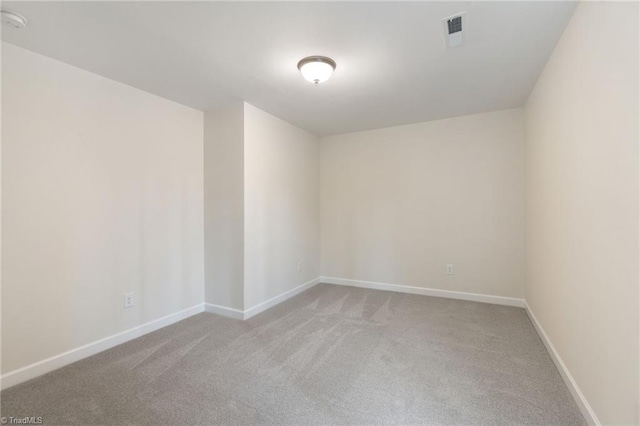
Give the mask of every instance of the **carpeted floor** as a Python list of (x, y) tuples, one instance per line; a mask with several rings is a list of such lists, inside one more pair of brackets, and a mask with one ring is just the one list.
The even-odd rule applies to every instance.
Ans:
[(45, 424), (193, 425), (228, 424), (356, 424), (360, 425), (411, 424), (495, 425), (500, 424), (568, 425), (586, 424), (523, 309), (478, 303), (321, 284), (266, 312), (244, 322), (203, 313), (1, 393), (1, 416), (42, 416)]

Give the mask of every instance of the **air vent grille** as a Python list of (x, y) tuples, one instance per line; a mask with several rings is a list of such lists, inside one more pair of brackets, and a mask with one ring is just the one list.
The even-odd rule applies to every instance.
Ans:
[(445, 40), (446, 48), (449, 49), (460, 47), (464, 45), (467, 37), (468, 24), (466, 12), (462, 12), (442, 19), (444, 36)]
[(452, 34), (463, 31), (462, 30), (462, 19), (461, 15), (447, 20), (448, 28), (448, 34)]

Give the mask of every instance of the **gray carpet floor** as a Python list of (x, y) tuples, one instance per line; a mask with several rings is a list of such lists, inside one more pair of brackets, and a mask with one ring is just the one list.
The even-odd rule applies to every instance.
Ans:
[(495, 425), (500, 424), (579, 425), (586, 424), (523, 309), (479, 303), (321, 284), (245, 322), (203, 313), (0, 393), (2, 417), (42, 416), (45, 424), (191, 425), (229, 424), (362, 425), (409, 424)]

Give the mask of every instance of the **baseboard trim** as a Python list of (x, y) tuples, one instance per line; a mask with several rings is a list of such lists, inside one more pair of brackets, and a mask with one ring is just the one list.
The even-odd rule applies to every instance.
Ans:
[(0, 389), (3, 390), (53, 371), (121, 344), (180, 321), (204, 311), (203, 303), (194, 306), (132, 328), (96, 341), (37, 362), (7, 373), (0, 377)]
[(318, 277), (300, 285), (268, 300), (252, 307), (244, 311), (244, 320), (248, 319), (262, 312), (283, 302), (288, 299), (293, 297), (300, 293), (309, 289), (321, 282), (321, 278)]
[(525, 301), (525, 310), (531, 321), (535, 329), (547, 350), (559, 372), (585, 419), (591, 425), (601, 426), (601, 424), (591, 406), (577, 384), (557, 351), (529, 306)]
[(244, 320), (244, 311), (233, 308), (223, 306), (209, 303), (205, 303), (204, 308), (206, 312), (222, 316), (233, 319), (240, 320)]
[(204, 306), (205, 311), (211, 313), (238, 320), (246, 320), (293, 297), (302, 292), (316, 285), (321, 282), (321, 278), (319, 277), (300, 285), (290, 290), (284, 292), (279, 295), (258, 304), (246, 310), (242, 310), (209, 303), (205, 303)]
[(471, 301), (524, 308), (525, 302), (523, 299), (463, 292), (410, 286), (358, 280), (322, 276), (320, 282), (331, 284), (372, 289), (430, 296)]

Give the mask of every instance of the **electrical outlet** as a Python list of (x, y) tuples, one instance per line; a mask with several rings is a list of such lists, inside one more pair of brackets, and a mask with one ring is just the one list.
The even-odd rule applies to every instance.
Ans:
[(303, 269), (303, 263), (302, 261), (298, 261), (297, 270), (299, 272), (301, 272)]
[(125, 309), (133, 307), (135, 303), (134, 302), (134, 293), (132, 292), (130, 293), (125, 293), (124, 296), (124, 307)]
[(454, 273), (454, 265), (452, 264), (446, 264), (446, 274), (451, 275), (455, 274)]

